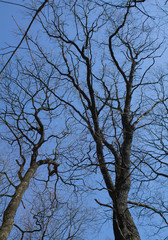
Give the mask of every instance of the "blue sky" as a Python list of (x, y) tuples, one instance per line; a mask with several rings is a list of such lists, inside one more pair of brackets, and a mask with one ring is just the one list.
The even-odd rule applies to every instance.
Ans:
[[(25, 30), (31, 20), (31, 17), (24, 17), (23, 12), (27, 10), (21, 7), (10, 4), (2, 3), (0, 1), (0, 33), (1, 31), (0, 38), (0, 49), (5, 48), (9, 45), (14, 47), (18, 44), (21, 39), (21, 37), (17, 36), (16, 32), (18, 32), (18, 28), (17, 25), (14, 20), (14, 18), (19, 25), (19, 26), (24, 28)], [(104, 225), (104, 227), (100, 226), (100, 231), (96, 237), (97, 240), (112, 240), (112, 234), (113, 236), (112, 229), (112, 221)], [(95, 201), (93, 200), (92, 204), (94, 205)], [(9, 58), (10, 54), (9, 55), (8, 53), (7, 58)], [(90, 236), (88, 236), (88, 239), (91, 239)], [(18, 2), (16, 1), (9, 1), (12, 2)], [(0, 66), (1, 70), (2, 66)], [(11, 50), (14, 48), (10, 49)]]
[(0, 33), (1, 31), (0, 38), (0, 47), (6, 47), (6, 43), (13, 44), (15, 44), (17, 39), (17, 38), (14, 32), (17, 27), (12, 16), (16, 19), (17, 22), (20, 22), (21, 18), (21, 11), (20, 7), (17, 7), (13, 5), (2, 3), (0, 3)]
[[(8, 4), (2, 3), (0, 1), (0, 33), (1, 31), (0, 38), (0, 47), (1, 49), (7, 46), (6, 43), (13, 46), (13, 45), (16, 46), (19, 42), (21, 38), (15, 34), (15, 30), (17, 30), (17, 26), (12, 16), (15, 18), (16, 22), (20, 23), (19, 24), (19, 26), (26, 28), (29, 22), (27, 18), (32, 19), (29, 17), (24, 18), (22, 14), (20, 13), (25, 9), (23, 9), (20, 7)], [(108, 223), (106, 228), (102, 230), (102, 232), (97, 239), (98, 240), (102, 240), (100, 239), (107, 240), (112, 239), (111, 236), (112, 232), (111, 232), (111, 224)], [(18, 0), (14, 1), (9, 1), (12, 2), (17, 2)], [(108, 227), (110, 230), (110, 231), (108, 231)], [(143, 236), (142, 239), (144, 239)]]

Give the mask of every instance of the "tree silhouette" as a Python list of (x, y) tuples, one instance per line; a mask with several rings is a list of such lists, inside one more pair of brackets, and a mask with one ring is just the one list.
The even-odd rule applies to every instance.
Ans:
[[(95, 203), (102, 209), (108, 209), (112, 218), (114, 235), (116, 240), (140, 240), (139, 225), (135, 223), (133, 216), (143, 216), (149, 225), (150, 215), (156, 215), (156, 224), (153, 220), (157, 234), (165, 234), (164, 229), (167, 224), (167, 202), (165, 194), (159, 195), (159, 189), (166, 190), (164, 185), (167, 180), (167, 111), (167, 93), (166, 84), (167, 72), (160, 70), (153, 70), (158, 59), (162, 59), (165, 41), (162, 36), (153, 16), (147, 10), (149, 4), (145, 1), (72, 1), (49, 1), (43, 9), (36, 14), (36, 26), (41, 32), (23, 35), (26, 46), (20, 57), (16, 57), (14, 62), (3, 68), (1, 85), (2, 93), (1, 121), (5, 130), (0, 137), (15, 149), (14, 153), (20, 156), (13, 165), (17, 165), (17, 178), (14, 178), (14, 171), (4, 170), (0, 173), (7, 183), (2, 196), (12, 198), (4, 211), (2, 226), (0, 232), (0, 238), (6, 239), (12, 228), (15, 215), (31, 180), (36, 180), (36, 173), (41, 168), (43, 173), (40, 178), (46, 189), (54, 185), (52, 178), (56, 182), (55, 189), (60, 186), (65, 195), (68, 190), (77, 196), (81, 194), (86, 195), (92, 192), (95, 196)], [(90, 220), (82, 215), (80, 221), (73, 217), (69, 227), (78, 230), (70, 232), (66, 239), (83, 239), (80, 233), (80, 226)], [(38, 217), (37, 223), (39, 232), (44, 233), (41, 239), (45, 239), (48, 225), (43, 226)], [(36, 234), (31, 230), (24, 231), (15, 223), (22, 234)], [(80, 212), (80, 208), (70, 211), (76, 214)], [(58, 239), (63, 239), (62, 235), (57, 235)], [(65, 196), (65, 201), (68, 205), (69, 200)], [(36, 187), (41, 184), (37, 180)], [(153, 8), (158, 8), (157, 3)], [(50, 218), (52, 223), (53, 214)], [(56, 206), (53, 212), (57, 211)], [(44, 214), (42, 219), (46, 219)]]

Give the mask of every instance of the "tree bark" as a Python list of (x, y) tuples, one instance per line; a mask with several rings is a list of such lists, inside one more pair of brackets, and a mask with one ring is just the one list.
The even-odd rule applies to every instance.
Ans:
[(118, 209), (115, 209), (113, 212), (113, 226), (115, 238), (115, 240), (140, 240), (140, 237), (137, 229), (130, 213), (127, 207), (126, 208), (124, 213), (118, 213)]
[(127, 206), (128, 196), (130, 189), (131, 185), (130, 170), (130, 157), (131, 147), (133, 135), (133, 129), (127, 119), (128, 115), (123, 117), (123, 124), (124, 140), (122, 146), (120, 150), (120, 157), (118, 161), (116, 161), (116, 167), (115, 171), (116, 171), (115, 196), (113, 202), (113, 226), (114, 230), (115, 240), (140, 240), (140, 237), (137, 229), (130, 212)]
[(115, 240), (140, 240), (140, 237), (137, 229), (129, 210), (127, 206), (128, 189), (125, 189), (125, 187), (127, 187), (124, 182), (123, 186), (121, 186), (121, 188), (117, 190), (115, 198), (116, 199), (113, 203), (113, 226), (115, 238)]
[(132, 137), (132, 133), (131, 136), (130, 140), (126, 139), (126, 143), (124, 140), (122, 148), (120, 159), (117, 161), (116, 166), (116, 181), (115, 186), (114, 186), (103, 156), (103, 146), (100, 140), (97, 139), (97, 154), (101, 172), (104, 179), (104, 181), (108, 190), (109, 195), (111, 198), (113, 202), (113, 226), (115, 238), (115, 240), (140, 240), (140, 237), (137, 229), (130, 212), (127, 206), (128, 196), (131, 184), (130, 173), (130, 152)]
[(13, 196), (6, 209), (4, 213), (2, 227), (1, 225), (0, 232), (0, 240), (6, 240), (8, 237), (12, 229), (14, 222), (14, 218), (17, 210), (19, 206), (22, 199), (23, 195), (28, 188), (31, 179), (35, 173), (38, 167), (38, 163), (34, 162), (32, 165), (27, 171), (21, 182), (16, 188), (15, 194)]

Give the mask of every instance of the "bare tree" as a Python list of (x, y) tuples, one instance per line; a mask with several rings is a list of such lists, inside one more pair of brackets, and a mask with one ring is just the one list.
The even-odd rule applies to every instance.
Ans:
[[(27, 184), (21, 194), (11, 220), (12, 221), (22, 198), (23, 193), (28, 187), (28, 183), (39, 166), (47, 163), (48, 169), (48, 176), (57, 173), (57, 159), (59, 155), (59, 176), (64, 183), (73, 186), (76, 194), (89, 190), (104, 192), (100, 195), (95, 194), (96, 203), (104, 208), (108, 208), (113, 215), (113, 229), (116, 240), (140, 240), (138, 229), (131, 214), (137, 213), (149, 219), (150, 214), (158, 216), (160, 220), (158, 227), (159, 232), (167, 223), (167, 205), (165, 196), (157, 198), (155, 187), (162, 186), (162, 177), (167, 181), (166, 164), (167, 149), (165, 137), (167, 126), (166, 117), (167, 111), (167, 96), (165, 87), (165, 79), (167, 75), (162, 73), (152, 74), (157, 58), (161, 59), (164, 48), (163, 38), (159, 37), (159, 30), (156, 25), (151, 14), (147, 11), (148, 7), (146, 1), (83, 1), (78, 1), (49, 1), (48, 10), (44, 9), (38, 17), (37, 26), (42, 29), (43, 38), (32, 35), (26, 36), (26, 54), (22, 60), (17, 60), (17, 68), (4, 76), (5, 81), (3, 87), (7, 91), (2, 94), (5, 107), (2, 112), (1, 119), (14, 136), (13, 140), (6, 138), (12, 145), (16, 142), (20, 152), (21, 162), (17, 161), (19, 167), (18, 174), (21, 183)], [(59, 151), (41, 153), (40, 148), (51, 139), (56, 139), (61, 147), (56, 147)], [(26, 165), (25, 155), (28, 152), (32, 152), (29, 168), (23, 178), (23, 169)], [(2, 172), (12, 186), (17, 189), (6, 172)], [(60, 132), (53, 124), (63, 121)], [(12, 85), (13, 84), (20, 88), (19, 98)], [(4, 213), (4, 225), (7, 213), (10, 203)], [(55, 134), (50, 133), (52, 128), (57, 129)], [(105, 192), (108, 202), (104, 203), (104, 194)], [(46, 125), (46, 115), (50, 120)], [(136, 212), (137, 206), (141, 212)], [(25, 178), (30, 175), (29, 180)], [(44, 138), (44, 128), (46, 133)]]
[[(43, 240), (49, 224), (49, 219), (60, 211), (54, 204), (51, 209), (51, 216), (49, 217), (41, 210), (41, 215), (44, 219), (39, 219), (39, 213), (33, 213), (36, 204), (32, 202), (35, 191), (42, 195), (44, 199), (40, 202), (45, 201), (45, 194), (48, 199), (48, 208), (50, 204), (58, 201), (56, 192), (58, 180), (72, 188), (71, 193), (74, 188), (70, 182), (66, 183), (66, 175), (59, 176), (57, 167), (64, 160), (63, 153), (64, 151), (61, 146), (65, 140), (68, 141), (68, 136), (69, 132), (67, 123), (63, 120), (61, 115), (63, 111), (64, 106), (53, 94), (57, 86), (57, 79), (55, 78), (54, 69), (45, 69), (45, 65), (40, 65), (31, 58), (32, 63), (28, 69), (31, 70), (32, 75), (28, 76), (25, 72), (27, 68), (18, 58), (15, 68), (9, 67), (4, 74), (4, 80), (1, 81), (1, 115), (0, 119), (2, 125), (1, 138), (3, 141), (3, 145), (11, 149), (10, 152), (6, 150), (8, 157), (2, 162), (2, 166), (0, 174), (2, 183), (1, 194), (2, 203), (4, 202), (5, 209), (1, 208), (3, 216), (0, 232), (0, 239), (7, 239), (12, 229), (13, 225), (21, 232), (21, 239), (25, 238), (26, 234), (33, 235), (39, 232)], [(69, 218), (71, 219), (66, 225), (67, 227), (60, 234), (61, 228), (58, 228), (52, 236), (66, 236), (69, 230), (69, 236), (74, 237), (79, 234), (84, 220), (82, 216), (78, 219), (77, 212), (78, 208), (76, 203), (76, 208), (70, 208), (70, 200), (66, 206), (66, 198), (64, 198), (64, 210), (69, 209), (62, 219), (56, 219), (61, 224)], [(36, 227), (27, 230), (23, 228), (21, 224), (18, 224), (19, 218), (15, 213), (21, 208), (20, 204), (33, 215), (36, 220)], [(54, 87), (52, 89), (53, 93), (41, 84), (42, 80), (48, 86), (51, 79), (55, 79)], [(52, 181), (52, 200), (49, 195), (49, 190), (44, 194), (45, 189), (51, 188), (50, 183)], [(31, 187), (25, 195), (24, 195), (30, 184), (31, 180)], [(62, 167), (62, 174), (65, 172)], [(70, 197), (67, 191), (66, 195)], [(47, 217), (48, 223), (45, 221)], [(36, 199), (37, 203), (40, 200)], [(63, 210), (61, 210), (62, 214), (63, 217)], [(36, 76), (34, 79), (34, 73)]]
[[(22, 79), (18, 80), (19, 76), (13, 79), (9, 76), (6, 75), (5, 82), (1, 82), (1, 86), (4, 91), (1, 96), (2, 100), (1, 117), (1, 123), (5, 124), (6, 128), (4, 133), (2, 133), (2, 138), (8, 142), (11, 145), (17, 148), (15, 152), (19, 158), (15, 160), (17, 164), (14, 164), (18, 171), (18, 175), (15, 181), (15, 183), (10, 180), (12, 176), (10, 172), (9, 176), (6, 171), (2, 171), (1, 175), (9, 181), (6, 187), (11, 188), (10, 194), (1, 193), (2, 195), (12, 198), (11, 199), (4, 213), (3, 219), (3, 223), (1, 227), (1, 239), (6, 239), (12, 228), (15, 214), (24, 194), (28, 187), (31, 179), (36, 172), (38, 167), (44, 165), (53, 166), (54, 170), (54, 173), (57, 173), (58, 164), (56, 160), (56, 155), (54, 158), (54, 154), (46, 155), (40, 158), (39, 153), (41, 146), (45, 144), (52, 138), (59, 139), (63, 138), (65, 134), (62, 132), (59, 138), (56, 134), (45, 136), (48, 126), (43, 124), (39, 115), (44, 113), (48, 113), (48, 120), (50, 117), (50, 111), (54, 110), (58, 111), (59, 104), (56, 101), (54, 104), (50, 103), (48, 92), (43, 88), (38, 86), (36, 80), (36, 83), (31, 82), (31, 87), (28, 82), (31, 80), (22, 82)], [(40, 159), (36, 160), (38, 156)], [(50, 176), (50, 169), (49, 174)]]

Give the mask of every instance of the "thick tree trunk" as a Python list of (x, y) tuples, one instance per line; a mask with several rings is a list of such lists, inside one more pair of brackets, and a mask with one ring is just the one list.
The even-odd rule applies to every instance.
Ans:
[(116, 188), (115, 193), (115, 197), (113, 201), (113, 226), (115, 238), (115, 240), (140, 240), (140, 237), (138, 231), (131, 215), (127, 206), (128, 193), (129, 193), (131, 183), (130, 178), (129, 169), (125, 169), (123, 168), (120, 172), (120, 176), (117, 180)]
[(115, 238), (115, 240), (140, 240), (140, 237), (137, 229), (135, 225), (131, 215), (128, 209), (129, 208), (127, 208), (124, 213), (116, 213), (117, 210), (114, 210), (113, 215), (113, 226)]
[[(115, 238), (115, 240), (140, 240), (140, 237), (138, 231), (131, 215), (127, 206), (128, 195), (130, 190), (131, 185), (130, 170), (130, 159), (131, 147), (133, 135), (133, 129), (130, 123), (129, 117), (129, 113), (123, 115), (123, 126), (124, 140), (122, 146), (120, 150), (120, 158), (116, 160), (116, 164), (115, 173), (116, 171), (115, 196), (113, 202), (113, 226)], [(129, 106), (127, 112), (129, 112), (130, 106), (130, 98), (128, 98), (128, 102), (127, 105)]]
[(118, 202), (115, 206), (114, 204), (113, 217), (113, 228), (114, 230), (115, 240), (140, 240), (140, 237), (138, 231), (130, 213), (127, 206), (123, 207), (122, 203), (123, 202), (118, 199)]
[[(131, 184), (129, 167), (130, 161), (130, 145), (129, 148), (128, 153), (126, 153), (126, 149), (124, 146), (124, 155), (123, 159), (121, 156), (121, 165), (119, 166), (116, 165), (116, 180), (115, 189), (113, 183), (105, 163), (103, 156), (103, 147), (101, 143), (97, 141), (97, 152), (98, 158), (100, 165), (101, 172), (108, 190), (109, 195), (111, 198), (113, 202), (113, 226), (115, 238), (115, 240), (140, 240), (140, 237), (138, 231), (131, 215), (127, 206), (128, 195), (130, 188)], [(124, 161), (126, 163), (122, 164)]]
[(38, 163), (34, 162), (32, 165), (28, 170), (23, 178), (21, 182), (17, 187), (15, 193), (12, 198), (7, 207), (4, 213), (2, 227), (1, 225), (0, 232), (0, 240), (6, 240), (8, 237), (12, 229), (14, 222), (14, 218), (17, 210), (19, 206), (22, 199), (23, 195), (29, 186), (30, 181), (33, 176), (35, 173), (38, 167)]

